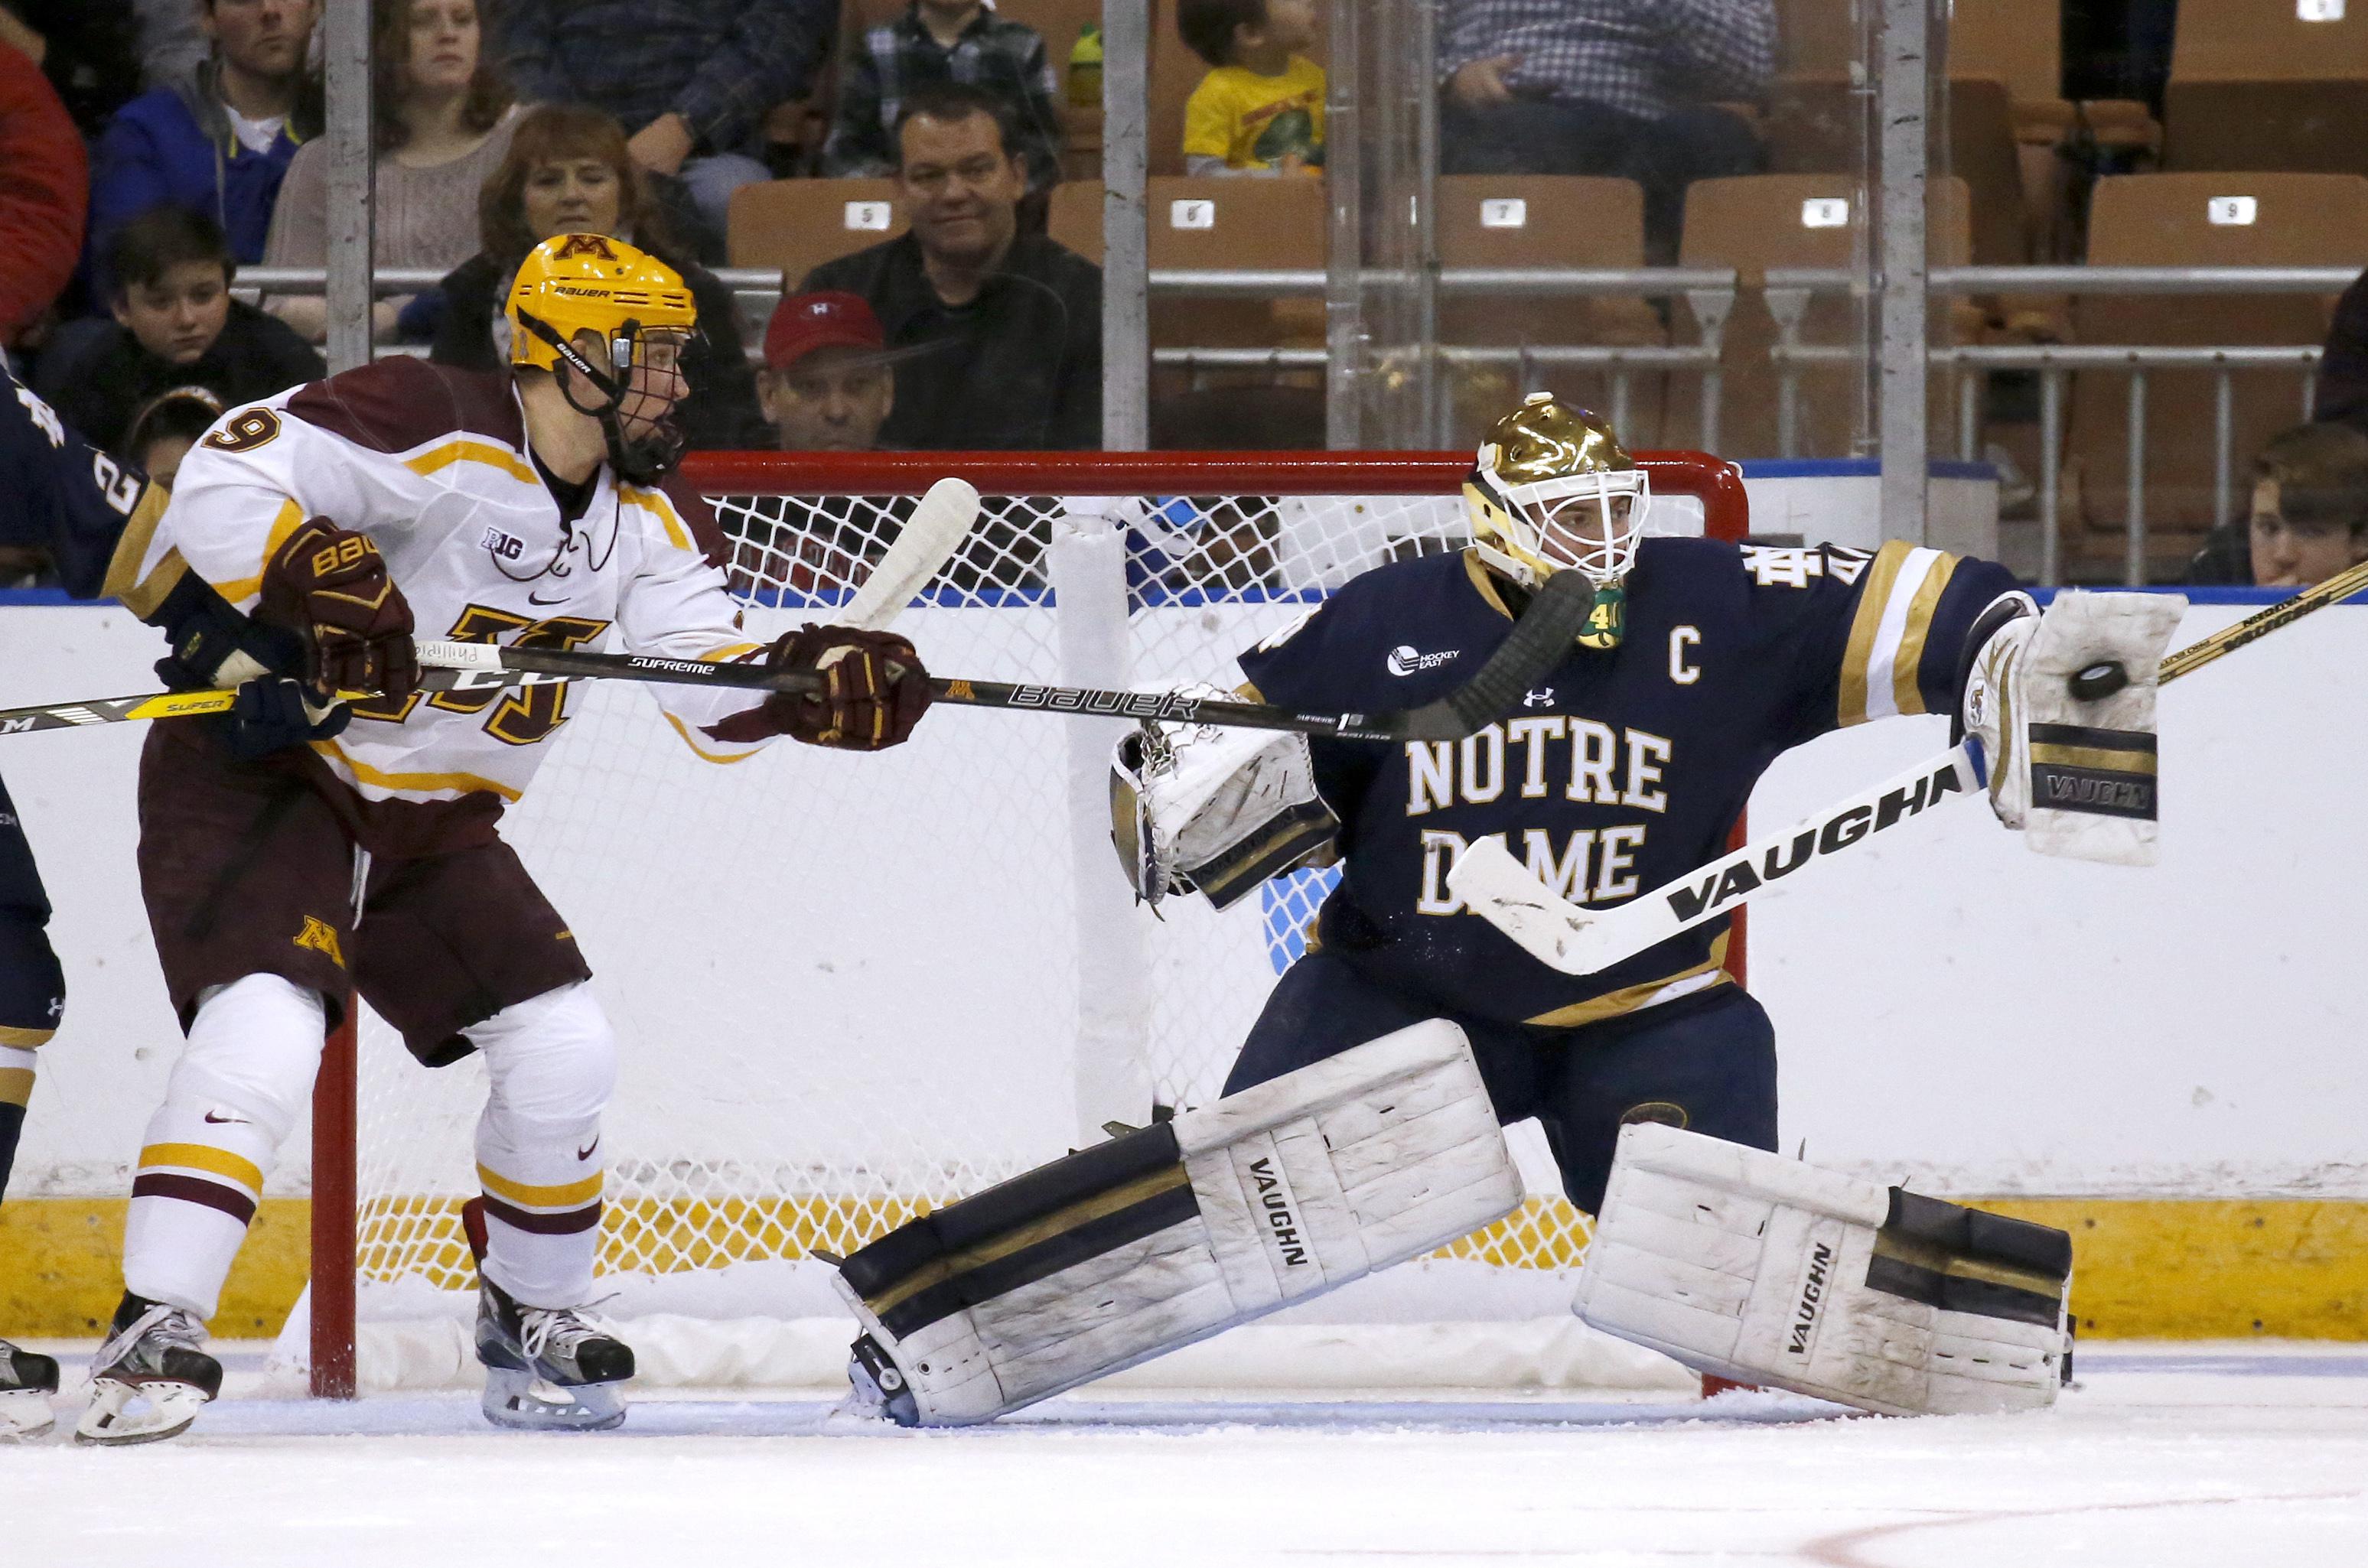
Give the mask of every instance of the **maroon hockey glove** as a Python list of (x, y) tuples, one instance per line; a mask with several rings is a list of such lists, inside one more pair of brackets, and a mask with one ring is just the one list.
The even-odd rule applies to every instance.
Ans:
[(317, 693), (327, 695), (342, 691), (377, 692), (398, 703), (416, 690), (420, 677), (413, 645), (414, 618), (373, 540), (316, 517), (302, 522), (265, 565), (258, 618), (292, 628), (308, 636), (310, 646), (305, 676)]
[(752, 712), (736, 715), (713, 728), (719, 739), (746, 740), (783, 733), (808, 744), (871, 752), (903, 743), (909, 735), (930, 701), (928, 676), (912, 642), (898, 635), (834, 626), (809, 625), (780, 638), (767, 652), (764, 662), (770, 668), (813, 672), (824, 676), (828, 684), (823, 692), (779, 692)]

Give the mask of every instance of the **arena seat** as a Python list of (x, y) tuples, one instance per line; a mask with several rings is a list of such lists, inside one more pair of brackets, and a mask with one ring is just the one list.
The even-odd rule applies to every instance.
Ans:
[(786, 286), (793, 290), (810, 268), (905, 233), (908, 225), (896, 204), (897, 182), (884, 178), (776, 180), (745, 186), (734, 193), (729, 208), (727, 249), (731, 267), (781, 269)]
[[(2368, 174), (2368, 9), (2303, 0), (2183, 0), (2179, 12), (2171, 73), (2165, 97), (2165, 169), (2170, 171), (2268, 170)], [(2305, 10), (2325, 19), (2305, 19)]]
[[(1635, 268), (1644, 265), (1643, 193), (1634, 182), (1611, 178), (1535, 176), (1453, 176), (1438, 180), (1437, 246), (1442, 267)], [(1465, 296), (1441, 293), (1437, 313), (1440, 341), (1447, 345), (1497, 347), (1552, 345), (1662, 346), (1668, 334), (1656, 309), (1639, 298), (1533, 295)], [(1454, 445), (1476, 445), (1480, 432), (1525, 392), (1545, 389), (1610, 415), (1613, 411), (1612, 379), (1607, 372), (1574, 367), (1535, 366), (1523, 380), (1519, 367), (1490, 365), (1457, 367), (1450, 379), (1455, 403)], [(1657, 446), (1665, 374), (1655, 370), (1632, 373), (1622, 437), (1633, 447)]]
[[(2110, 177), (2098, 182), (2091, 210), (2089, 261), (2098, 266), (2359, 266), (2368, 261), (2368, 178), (2350, 175), (2166, 173)], [(2150, 568), (2156, 574), (2174, 574), (2213, 523), (2216, 403), (2212, 371), (2154, 371), (2148, 376), (2144, 462)], [(2204, 309), (2192, 296), (2089, 296), (2075, 302), (2077, 337), (2086, 344), (2192, 345), (2317, 345), (2327, 334), (2333, 297), (2287, 295), (2214, 295)], [(2068, 451), (2085, 526), (2065, 529), (2066, 566), (2092, 579), (2119, 577), (2123, 558), (2129, 462), (2126, 374), (2087, 371), (2073, 377)], [(2304, 418), (2300, 380), (2284, 369), (2234, 371), (2233, 490), (2241, 490), (2243, 467), (2270, 435)], [(2229, 210), (2226, 199), (2244, 199), (2250, 210)]]
[[(1699, 181), (1689, 188), (1680, 265), (1737, 268), (1744, 278), (1722, 346), (1723, 392), (1716, 450), (1740, 458), (1770, 457), (1781, 452), (1778, 430), (1779, 378), (1770, 355), (1779, 336), (1765, 294), (1764, 273), (1772, 268), (1847, 268), (1853, 264), (1866, 222), (1856, 176), (1781, 174)], [(1798, 455), (1833, 457), (1851, 454), (1868, 419), (1861, 366), (1804, 369), (1800, 377)], [(1943, 176), (1930, 183), (1930, 255), (1935, 265), (1963, 265), (1970, 253), (1969, 199), (1964, 181)], [(1804, 315), (1803, 343), (1861, 347), (1860, 305), (1846, 296), (1827, 292), (1813, 298)], [(1691, 377), (1676, 378), (1668, 399), (1668, 444), (1685, 448), (1704, 444)], [(1935, 403), (1949, 395), (1945, 380), (1935, 380)], [(1679, 314), (1691, 324), (1691, 306), (1680, 305)]]

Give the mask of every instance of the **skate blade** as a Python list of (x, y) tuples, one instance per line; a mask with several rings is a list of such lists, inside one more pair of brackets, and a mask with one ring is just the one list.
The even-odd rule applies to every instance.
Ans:
[(56, 1418), (51, 1402), (51, 1391), (36, 1389), (0, 1391), (0, 1442), (28, 1441), (42, 1437), (52, 1429)]
[(488, 1367), (481, 1409), (490, 1423), (507, 1429), (587, 1431), (608, 1430), (622, 1425), (626, 1413), (620, 1384), (588, 1384), (564, 1389), (525, 1371)]
[(162, 1381), (135, 1384), (102, 1378), (96, 1381), (92, 1402), (76, 1425), (74, 1438), (78, 1444), (99, 1446), (129, 1446), (169, 1439), (187, 1430), (211, 1396), (189, 1383)]

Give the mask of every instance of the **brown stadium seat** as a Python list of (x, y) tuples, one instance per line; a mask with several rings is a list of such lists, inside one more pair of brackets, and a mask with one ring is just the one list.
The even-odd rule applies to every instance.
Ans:
[[(1984, 265), (2015, 265), (2031, 259), (2029, 205), (2019, 156), (2011, 94), (2005, 82), (1992, 77), (1951, 77), (1942, 104), (1946, 133), (1930, 148), (1932, 172), (1953, 175), (1967, 183), (1973, 257)], [(1842, 74), (1803, 74), (1780, 77), (1771, 93), (1765, 126), (1771, 173), (1804, 175), (1874, 167), (1873, 96)]]
[(1050, 193), (1047, 230), (1049, 237), (1099, 267), (1104, 257), (1104, 186), (1099, 179), (1065, 181)]
[[(2099, 181), (2090, 215), (2089, 261), (2098, 266), (2360, 266), (2368, 259), (2368, 178), (2343, 174), (2186, 174), (2130, 175)], [(2214, 519), (2215, 377), (2209, 371), (2154, 371), (2148, 376), (2144, 475), (2151, 572), (2175, 574)], [(2092, 345), (2310, 345), (2324, 342), (2333, 299), (2290, 295), (2081, 297), (2075, 307), (2078, 339)], [(2073, 377), (2069, 460), (2085, 526), (2066, 529), (2066, 567), (2089, 580), (2119, 580), (2125, 541), (2129, 377), (2120, 373), (2089, 372)], [(2301, 378), (2285, 370), (2234, 371), (2233, 489), (2241, 494), (2243, 468), (2269, 435), (2303, 418)], [(2229, 211), (2230, 198), (2250, 202), (2249, 213)]]
[[(1323, 184), (1319, 179), (1154, 176), (1148, 183), (1148, 250), (1153, 269), (1242, 270), (1324, 268), (1327, 248)], [(1321, 295), (1283, 298), (1192, 297), (1154, 293), (1149, 328), (1154, 347), (1319, 348), (1325, 342), (1325, 306)], [(1321, 400), (1323, 372), (1261, 369), (1155, 369), (1153, 391), (1156, 439), (1168, 445), (1223, 444), (1205, 432), (1237, 391), (1266, 388), (1257, 395)]]
[(2180, 7), (2171, 73), (2165, 101), (2165, 168), (2173, 171), (2264, 170), (2368, 174), (2368, 6), (2325, 0), (2184, 0)]
[[(1532, 267), (1634, 268), (1645, 265), (1642, 188), (1629, 180), (1575, 176), (1456, 176), (1438, 181), (1438, 246), (1443, 267)], [(1522, 295), (1474, 296), (1441, 293), (1438, 309), (1439, 339), (1444, 345), (1497, 347), (1557, 345), (1661, 346), (1668, 337), (1658, 313), (1643, 299)], [(1531, 390), (1548, 390), (1609, 415), (1613, 411), (1612, 377), (1601, 371), (1567, 366), (1534, 366), (1524, 379), (1520, 367), (1494, 365), (1455, 367), (1449, 374), (1456, 411), (1452, 445), (1476, 445), (1481, 431)], [(1631, 447), (1658, 446), (1663, 372), (1633, 371), (1622, 436)]]
[(905, 233), (908, 225), (895, 203), (896, 184), (889, 179), (799, 179), (764, 182), (743, 187), (733, 194), (728, 213), (728, 256), (733, 267), (781, 269), (786, 288), (794, 289), (811, 267)]
[[(1854, 176), (1794, 174), (1699, 181), (1688, 189), (1681, 266), (1737, 268), (1743, 284), (1728, 323), (1720, 359), (1724, 379), (1717, 450), (1738, 459), (1779, 456), (1779, 379), (1770, 355), (1779, 337), (1765, 298), (1763, 276), (1770, 268), (1850, 267), (1866, 216), (1859, 201), (1860, 182)], [(1863, 370), (1854, 366), (1809, 368), (1800, 374), (1797, 456), (1837, 457), (1850, 455), (1866, 422)], [(1934, 265), (1962, 265), (1970, 249), (1967, 192), (1963, 181), (1941, 177), (1930, 183), (1930, 252)], [(1862, 347), (1858, 307), (1846, 296), (1829, 292), (1814, 297), (1804, 316), (1803, 343)], [(1667, 443), (1679, 448), (1702, 444), (1696, 381), (1692, 376), (1675, 376), (1668, 394)], [(1935, 380), (1935, 403), (1949, 395), (1944, 378)], [(1691, 309), (1680, 307), (1688, 338), (1692, 335)]]

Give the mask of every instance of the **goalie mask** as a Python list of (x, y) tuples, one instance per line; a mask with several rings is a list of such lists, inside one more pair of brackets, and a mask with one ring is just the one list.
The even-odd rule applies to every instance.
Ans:
[[(696, 331), (697, 309), (685, 282), (672, 267), (629, 244), (598, 234), (557, 235), (537, 246), (520, 266), (507, 302), (513, 366), (557, 370), (564, 362), (589, 382), (601, 401), (589, 407), (578, 402), (570, 380), (560, 377), (571, 406), (601, 421), (612, 468), (627, 483), (654, 484), (674, 468), (683, 450), (683, 437), (671, 414), (687, 390), (680, 370), (681, 355)], [(574, 341), (582, 333), (592, 333), (607, 345), (606, 364), (596, 364)]]
[(1564, 403), (1550, 392), (1534, 392), (1492, 429), (1463, 491), (1478, 556), (1489, 567), (1524, 588), (1534, 589), (1559, 571), (1577, 570), (1595, 585), (1597, 603), (1578, 641), (1588, 647), (1617, 646), (1624, 625), (1624, 579), (1634, 562), (1650, 503), (1648, 476), (1625, 451), (1607, 422), (1593, 413)]

